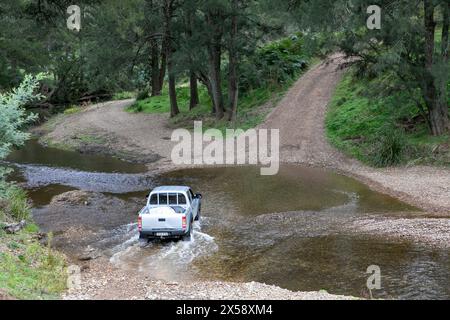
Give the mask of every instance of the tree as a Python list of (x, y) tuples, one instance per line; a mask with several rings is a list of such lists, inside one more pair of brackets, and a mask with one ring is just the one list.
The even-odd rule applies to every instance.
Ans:
[(4, 159), (9, 153), (12, 147), (21, 146), (29, 138), (29, 134), (21, 131), (24, 125), (28, 124), (36, 119), (35, 115), (27, 113), (24, 107), (26, 104), (41, 97), (33, 92), (39, 87), (39, 81), (43, 79), (43, 74), (40, 74), (35, 77), (28, 75), (26, 76), (20, 86), (7, 93), (0, 93), (0, 159)]
[(162, 93), (166, 70), (166, 43), (164, 40), (163, 42), (164, 36), (162, 28), (163, 22), (162, 15), (163, 17), (163, 8), (161, 0), (145, 0), (145, 20), (144, 22), (145, 38), (148, 44), (148, 49), (149, 53), (147, 53), (150, 57), (149, 62), (150, 62), (148, 71), (150, 75), (149, 77), (150, 81), (151, 93), (152, 96), (160, 96)]
[[(401, 0), (393, 2), (389, 1), (377, 1), (382, 9), (382, 23), (381, 30), (370, 30), (366, 27), (367, 13), (368, 6), (375, 3), (368, 0), (355, 0), (350, 3), (344, 0), (336, 1), (327, 0), (311, 1), (296, 0), (298, 1), (285, 1), (291, 12), (295, 11), (300, 25), (304, 29), (310, 32), (319, 31), (328, 36), (327, 42), (336, 45), (337, 49), (356, 59), (352, 59), (352, 63), (359, 69), (359, 73), (371, 77), (379, 77), (390, 73), (395, 79), (398, 90), (407, 90), (419, 109), (423, 110), (432, 134), (437, 136), (444, 134), (449, 131), (450, 127), (448, 115), (448, 98), (447, 85), (450, 73), (448, 59), (449, 5), (448, 0), (425, 0), (417, 1)], [(442, 37), (437, 37), (436, 31), (438, 27)], [(440, 42), (440, 46), (435, 45)]]
[(171, 109), (170, 115), (173, 117), (179, 114), (179, 110), (177, 101), (176, 88), (176, 78), (174, 66), (173, 51), (175, 50), (173, 46), (172, 25), (172, 20), (174, 16), (174, 12), (176, 8), (176, 0), (164, 0), (163, 8), (164, 14), (164, 38), (168, 71), (169, 75), (169, 93)]
[(223, 5), (219, 2), (211, 1), (206, 9), (206, 23), (210, 33), (207, 41), (209, 69), (209, 74), (215, 110), (216, 118), (219, 120), (223, 118), (225, 109), (224, 104), (224, 99), (222, 89), (221, 64), (222, 50), (222, 41), (224, 30), (225, 18)]
[(239, 7), (238, 0), (232, 0), (231, 15), (231, 23), (229, 41), (228, 51), (229, 55), (229, 82), (228, 86), (229, 94), (229, 120), (234, 122), (236, 121), (238, 100), (238, 80), (237, 67), (238, 61), (237, 46), (238, 26), (238, 19)]
[(448, 114), (447, 84), (449, 75), (448, 56), (450, 2), (446, 1), (440, 1), (440, 8), (442, 12), (441, 50), (440, 54), (435, 51), (436, 22), (435, 20), (436, 4), (431, 0), (425, 0), (423, 4), (424, 8), (425, 46), (425, 64), (422, 89), (425, 102), (429, 115), (429, 121), (432, 134), (438, 136), (448, 132), (450, 125)]

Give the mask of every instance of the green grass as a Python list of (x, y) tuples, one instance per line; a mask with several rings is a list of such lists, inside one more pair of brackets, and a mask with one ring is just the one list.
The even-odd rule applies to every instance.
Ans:
[[(142, 100), (138, 100), (135, 104), (128, 108), (129, 113), (130, 112), (157, 113), (170, 113), (170, 101), (168, 92), (168, 88), (165, 86), (162, 92), (162, 96), (150, 97)], [(190, 94), (190, 90), (189, 86), (185, 84), (182, 84), (177, 87), (177, 100), (180, 112), (189, 112)], [(206, 88), (200, 85), (199, 88), (200, 108), (202, 106), (206, 107), (210, 104)]]
[(15, 222), (19, 221), (23, 219), (28, 221), (27, 227), (15, 234), (8, 234), (0, 227), (0, 289), (7, 294), (18, 299), (57, 299), (66, 288), (66, 262), (64, 256), (52, 250), (50, 246), (51, 240), (51, 236), (49, 236), (49, 244), (46, 246), (41, 245), (36, 238), (36, 235), (39, 230), (38, 226), (32, 223), (30, 216), (30, 210), (27, 203), (26, 193), (22, 190), (15, 186), (1, 182), (0, 185), (0, 224)]
[(64, 257), (50, 248), (40, 245), (34, 237), (36, 227), (32, 226), (14, 235), (7, 235), (3, 232), (0, 232), (0, 242), (5, 245), (0, 255), (0, 289), (12, 296), (18, 299), (55, 299), (59, 298), (60, 293), (66, 289), (66, 265)]
[(356, 80), (350, 71), (344, 78), (337, 88), (328, 111), (326, 122), (327, 135), (331, 143), (339, 149), (369, 165), (378, 166), (385, 166), (401, 164), (425, 164), (450, 166), (449, 135), (438, 137), (431, 136), (425, 123), (419, 122), (406, 129), (404, 123), (406, 119), (417, 119), (419, 112), (415, 104), (411, 103), (407, 93), (399, 92), (387, 97), (368, 97), (366, 90), (370, 87), (370, 82), (362, 80)]
[(7, 183), (0, 180), (0, 222), (11, 222), (25, 220), (30, 220), (30, 210), (29, 206), (27, 202), (27, 197), (26, 192), (19, 188), (13, 185)]
[(77, 138), (83, 143), (91, 145), (92, 144), (104, 144), (106, 143), (105, 139), (104, 139), (100, 137), (87, 134), (80, 134), (82, 135), (77, 135)]
[(64, 114), (67, 115), (75, 114), (81, 112), (83, 110), (82, 107), (78, 106), (72, 106), (64, 110)]
[(122, 92), (118, 92), (113, 95), (112, 100), (121, 100), (132, 99), (136, 98), (136, 92), (128, 91), (124, 91)]

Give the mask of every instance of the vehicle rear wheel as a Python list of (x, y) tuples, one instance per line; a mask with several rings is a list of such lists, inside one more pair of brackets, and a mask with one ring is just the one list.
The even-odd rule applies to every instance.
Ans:
[(148, 245), (149, 241), (149, 239), (147, 237), (140, 235), (139, 240), (139, 246), (142, 248)]
[(192, 222), (191, 222), (189, 230), (189, 233), (188, 233), (182, 237), (182, 241), (184, 242), (188, 242), (191, 241), (192, 229), (193, 229)]
[(200, 209), (195, 219), (195, 221), (199, 221), (201, 217), (201, 211)]

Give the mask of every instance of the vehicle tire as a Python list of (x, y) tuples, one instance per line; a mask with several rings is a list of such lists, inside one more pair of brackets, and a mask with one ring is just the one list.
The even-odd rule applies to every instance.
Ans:
[(140, 235), (139, 240), (139, 246), (142, 248), (148, 245), (149, 241), (149, 239), (147, 237)]
[(182, 240), (184, 242), (190, 242), (191, 240), (192, 231), (193, 228), (192, 221), (190, 225), (189, 233), (185, 235), (183, 235)]
[(195, 219), (195, 221), (199, 221), (201, 217), (201, 211), (200, 209)]

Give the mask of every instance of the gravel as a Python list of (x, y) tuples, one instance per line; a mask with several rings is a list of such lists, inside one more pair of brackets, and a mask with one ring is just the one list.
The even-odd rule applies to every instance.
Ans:
[(364, 233), (370, 235), (375, 235), (398, 239), (407, 240), (419, 243), (423, 243), (441, 248), (450, 248), (450, 219), (430, 218), (414, 218), (410, 219), (400, 218), (397, 219), (378, 217), (358, 220), (348, 226), (348, 230), (359, 234)]
[(85, 272), (81, 272), (81, 288), (69, 290), (62, 298), (66, 300), (187, 300), (349, 300), (357, 298), (329, 294), (325, 291), (315, 292), (294, 292), (274, 286), (254, 282), (246, 283), (210, 282), (199, 281), (195, 282), (169, 282), (151, 279), (140, 274), (132, 274), (113, 267), (104, 257), (90, 262), (89, 267), (84, 266)]

